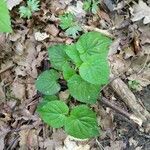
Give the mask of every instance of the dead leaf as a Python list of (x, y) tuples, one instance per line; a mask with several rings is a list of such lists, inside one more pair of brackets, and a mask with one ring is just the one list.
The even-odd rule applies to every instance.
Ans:
[(88, 144), (84, 145), (86, 144), (79, 144), (78, 146), (77, 142), (76, 142), (73, 140), (68, 136), (65, 140), (64, 142), (64, 146), (62, 147), (56, 148), (56, 150), (90, 150), (90, 146)]
[(12, 10), (12, 8), (20, 4), (23, 0), (7, 0), (7, 6), (9, 10)]
[(69, 98), (69, 90), (65, 90), (67, 91), (61, 91), (59, 94), (59, 98), (65, 101), (66, 100)]
[[(30, 129), (26, 129), (28, 130), (22, 130), (19, 132), (20, 138), (20, 143), (19, 141), (20, 149), (21, 150), (23, 150), (28, 149), (27, 138), (28, 135), (30, 131)], [(25, 124), (24, 126), (26, 126)], [(22, 125), (22, 127), (23, 127), (23, 126)]]
[(4, 128), (0, 125), (1, 126), (0, 133), (0, 149), (3, 150), (5, 146), (5, 137), (7, 134), (8, 129)]
[(110, 141), (110, 146), (107, 146), (103, 149), (106, 150), (122, 150), (126, 148), (126, 143), (125, 143), (122, 141)]
[(69, 6), (68, 7), (67, 11), (73, 14), (78, 18), (82, 18), (85, 17), (86, 13), (83, 8), (83, 2), (79, 1), (77, 1), (76, 6), (71, 5)]
[(24, 100), (25, 98), (25, 85), (20, 83), (18, 79), (14, 80), (14, 82), (12, 84), (12, 91), (16, 99), (17, 98), (20, 100)]
[(59, 31), (59, 30), (55, 25), (51, 24), (49, 26), (48, 24), (45, 30), (45, 31), (55, 37), (58, 35)]
[(133, 145), (135, 148), (138, 144), (138, 141), (134, 140), (132, 136), (129, 140), (129, 143), (131, 147)]
[(5, 94), (3, 88), (3, 83), (1, 81), (0, 86), (0, 102), (4, 101), (5, 99)]
[(49, 35), (47, 33), (35, 32), (34, 36), (37, 41), (42, 41), (49, 37)]
[(67, 136), (64, 132), (63, 129), (57, 129), (59, 130), (55, 130), (52, 135), (50, 139), (48, 136), (48, 138), (44, 140), (44, 143), (41, 138), (40, 140), (39, 138), (40, 143), (39, 141), (39, 146), (42, 148), (46, 148), (48, 150), (54, 150), (55, 149), (56, 150), (60, 148), (61, 146), (62, 148), (63, 143)]
[(134, 6), (133, 11), (133, 13), (131, 9), (131, 12), (133, 16), (132, 21), (135, 21), (133, 22), (138, 21), (142, 19), (143, 19), (143, 23), (146, 24), (150, 23), (150, 7), (145, 3), (141, 0), (139, 2), (139, 3)]

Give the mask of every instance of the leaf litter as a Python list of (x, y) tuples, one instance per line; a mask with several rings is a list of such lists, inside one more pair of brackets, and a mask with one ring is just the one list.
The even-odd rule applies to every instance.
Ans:
[[(0, 131), (1, 131), (0, 142), (2, 149), (8, 149), (18, 148), (22, 149), (26, 148), (35, 149), (44, 149), (69, 150), (73, 149), (77, 150), (84, 149), (97, 149), (103, 146), (105, 150), (114, 149), (119, 150), (122, 148), (130, 149), (131, 147), (144, 149), (148, 144), (141, 144), (141, 140), (148, 143), (149, 139), (144, 137), (145, 133), (140, 133), (144, 136), (140, 137), (137, 133), (130, 136), (128, 133), (134, 129), (129, 128), (133, 125), (127, 121), (127, 127), (119, 118), (117, 113), (113, 110), (108, 112), (108, 107), (102, 106), (103, 109), (99, 110), (94, 107), (99, 114), (99, 117), (103, 124), (102, 135), (97, 140), (79, 141), (74, 140), (64, 134), (62, 129), (57, 130), (53, 130), (45, 125), (38, 116), (35, 110), (41, 96), (35, 89), (35, 80), (40, 72), (47, 69), (52, 65), (48, 63), (46, 48), (57, 43), (72, 43), (74, 39), (66, 37), (63, 31), (59, 27), (59, 15), (66, 11), (72, 12), (80, 20), (81, 24), (107, 30), (112, 33), (115, 39), (110, 49), (109, 60), (113, 77), (119, 76), (128, 86), (128, 81), (137, 80), (140, 84), (140, 89), (143, 93), (150, 83), (150, 71), (149, 58), (150, 38), (149, 34), (150, 28), (149, 24), (150, 22), (150, 3), (140, 0), (138, 3), (130, 1), (123, 1), (120, 3), (116, 3), (112, 0), (103, 2), (99, 4), (100, 9), (97, 15), (93, 15), (86, 12), (82, 9), (83, 1), (75, 1), (74, 3), (70, 0), (61, 0), (41, 2), (41, 6), (40, 11), (36, 12), (30, 20), (22, 20), (17, 13), (22, 0), (12, 1), (14, 0), (8, 0), (8, 6), (11, 11), (13, 28), (14, 32), (8, 35), (0, 34), (0, 68), (2, 71), (0, 74), (1, 79), (0, 90), (0, 95), (2, 99), (0, 105)], [(128, 107), (124, 103), (112, 98), (116, 96), (114, 92), (110, 92), (111, 88), (108, 91), (104, 90), (105, 94), (115, 103), (119, 104), (119, 106), (128, 111)], [(59, 97), (66, 102), (69, 96), (67, 91), (60, 91)], [(135, 47), (139, 40), (139, 51), (135, 52)], [(121, 137), (126, 136), (126, 140), (131, 144), (126, 143)], [(143, 102), (142, 105), (147, 107), (148, 104)], [(138, 97), (138, 98), (145, 99), (142, 97)], [(135, 30), (137, 34), (135, 36)], [(148, 130), (146, 128), (142, 130)]]

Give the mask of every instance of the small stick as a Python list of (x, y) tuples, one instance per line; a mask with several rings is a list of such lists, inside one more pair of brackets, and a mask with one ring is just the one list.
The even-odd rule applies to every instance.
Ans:
[(14, 67), (16, 65), (13, 64), (11, 65), (10, 65), (5, 68), (1, 70), (0, 69), (0, 74), (1, 74)]
[(107, 36), (108, 37), (112, 38), (113, 40), (114, 36), (109, 32), (107, 31), (109, 30), (103, 30), (92, 26), (88, 26), (84, 25), (81, 27), (85, 30), (96, 31), (101, 33)]
[(141, 126), (143, 122), (141, 118), (139, 118), (136, 116), (132, 114), (131, 114), (124, 110), (120, 108), (115, 104), (111, 103), (109, 100), (104, 97), (101, 97), (103, 98), (99, 101), (102, 103), (113, 109), (127, 118), (131, 120), (140, 126)]

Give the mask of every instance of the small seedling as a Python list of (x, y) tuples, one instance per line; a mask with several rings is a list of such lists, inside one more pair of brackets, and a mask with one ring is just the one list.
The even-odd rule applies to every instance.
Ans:
[(98, 6), (99, 2), (98, 0), (84, 0), (83, 7), (84, 10), (88, 12), (93, 12), (91, 13), (96, 14), (98, 10)]
[[(99, 135), (99, 129), (96, 116), (96, 113), (91, 110), (87, 105), (96, 103), (99, 96), (99, 93), (103, 85), (107, 84), (109, 80), (109, 67), (107, 59), (108, 50), (111, 40), (103, 35), (97, 32), (89, 32), (84, 34), (79, 38), (77, 42), (71, 45), (60, 44), (52, 46), (48, 50), (49, 57), (52, 69), (45, 71), (39, 75), (36, 81), (36, 87), (41, 93), (45, 95), (42, 102), (38, 106), (37, 110), (41, 117), (43, 121), (52, 127), (57, 128), (64, 127), (65, 132), (72, 136), (76, 138), (82, 139), (91, 138)], [(58, 99), (56, 95), (60, 91), (61, 87), (58, 81), (62, 76), (67, 83), (66, 87), (68, 87), (69, 93), (72, 98), (81, 104), (72, 108), (66, 105), (63, 101)], [(63, 27), (65, 28), (68, 27), (67, 22)]]
[(0, 32), (11, 32), (12, 31), (10, 17), (6, 2), (5, 0), (0, 0)]
[(133, 90), (138, 91), (138, 90), (140, 87), (140, 83), (136, 80), (129, 80), (128, 82), (129, 88)]
[(76, 38), (79, 34), (80, 31), (82, 31), (82, 29), (76, 19), (75, 15), (70, 13), (66, 13), (64, 14), (59, 17), (60, 19), (60, 27), (64, 30), (65, 30), (66, 35), (72, 37), (72, 38)]
[(33, 13), (39, 10), (39, 0), (28, 0), (27, 2), (27, 6), (25, 7), (26, 6), (21, 6), (19, 9), (20, 17), (24, 18), (28, 18), (29, 19), (32, 15)]

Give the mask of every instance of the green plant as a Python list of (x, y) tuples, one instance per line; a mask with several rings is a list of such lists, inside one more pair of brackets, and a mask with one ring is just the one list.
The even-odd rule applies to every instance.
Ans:
[[(39, 105), (37, 110), (44, 122), (55, 128), (64, 127), (65, 131), (70, 135), (81, 139), (90, 138), (99, 135), (99, 130), (97, 122), (96, 115), (86, 104), (92, 104), (96, 103), (101, 87), (109, 82), (109, 68), (107, 58), (108, 50), (111, 40), (103, 35), (97, 32), (89, 32), (82, 35), (75, 44), (69, 45), (62, 44), (53, 46), (48, 49), (49, 57), (51, 63), (52, 69), (45, 71), (39, 75), (36, 81), (36, 87), (39, 91), (45, 95), (42, 102)], [(58, 81), (63, 78), (67, 82), (67, 86), (69, 90), (70, 96), (81, 103), (81, 105), (72, 108), (68, 108), (68, 106), (61, 100), (60, 100), (54, 95), (58, 93), (61, 88)]]
[(139, 87), (140, 89), (140, 85), (139, 81), (135, 80), (129, 80), (128, 82), (129, 88), (134, 90), (137, 91), (138, 91)]
[(39, 0), (28, 0), (27, 2), (27, 6), (25, 7), (26, 6), (21, 6), (19, 9), (20, 17), (24, 18), (28, 18), (28, 19), (32, 16), (32, 12), (33, 14), (34, 12), (39, 10)]
[(98, 10), (98, 4), (101, 3), (97, 0), (84, 0), (83, 7), (84, 10), (89, 12), (93, 12), (91, 13), (96, 14)]
[(0, 32), (11, 32), (12, 31), (10, 18), (8, 9), (6, 3), (6, 1), (4, 0), (0, 0)]
[(81, 32), (82, 30), (76, 19), (74, 14), (68, 13), (66, 13), (64, 14), (59, 17), (60, 19), (60, 27), (64, 30), (65, 30), (66, 35), (71, 37), (76, 38), (79, 34), (80, 30)]

